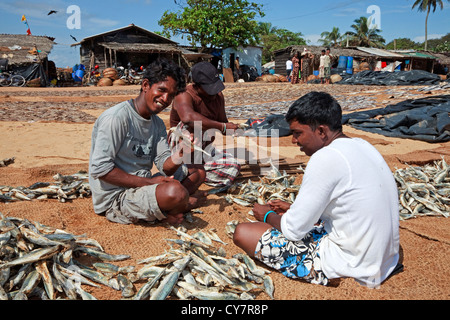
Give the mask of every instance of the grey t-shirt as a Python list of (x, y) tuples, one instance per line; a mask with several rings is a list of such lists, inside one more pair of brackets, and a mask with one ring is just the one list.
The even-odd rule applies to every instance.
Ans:
[(114, 200), (125, 188), (107, 183), (99, 178), (107, 174), (116, 167), (130, 174), (137, 174), (142, 170), (150, 171), (154, 163), (160, 172), (164, 175), (163, 164), (171, 154), (168, 145), (166, 128), (163, 121), (157, 115), (152, 115), (149, 120), (143, 118), (136, 112), (131, 101), (125, 101), (108, 109), (99, 116), (94, 125), (92, 135), (92, 141), (89, 165), (89, 178), (95, 213), (100, 214), (110, 208)]

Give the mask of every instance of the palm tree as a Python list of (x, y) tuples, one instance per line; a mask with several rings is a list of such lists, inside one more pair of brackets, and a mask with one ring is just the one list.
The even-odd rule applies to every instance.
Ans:
[(276, 32), (278, 29), (277, 27), (273, 27), (271, 22), (258, 22), (258, 31), (261, 36), (264, 35), (268, 35), (276, 33)]
[[(416, 0), (412, 7), (413, 10), (416, 6), (418, 7), (418, 11), (427, 11), (427, 13), (425, 21), (425, 52), (427, 49), (427, 24), (428, 18), (431, 8), (433, 8), (433, 13), (435, 12), (437, 5), (439, 5), (442, 11), (443, 7), (443, 1), (441, 0)], [(450, 2), (450, 0), (446, 1)]]
[(350, 26), (356, 31), (354, 32), (350, 31), (346, 32), (346, 35), (350, 36), (353, 43), (360, 46), (367, 47), (381, 47), (385, 44), (385, 40), (382, 36), (378, 34), (382, 30), (375, 28), (369, 28), (368, 19), (367, 17), (362, 16), (358, 19), (354, 20), (355, 23)]
[(325, 31), (321, 33), (321, 35), (322, 39), (319, 39), (319, 42), (321, 42), (326, 46), (330, 46), (337, 47), (339, 42), (342, 40), (342, 36), (339, 31), (339, 28), (334, 26), (331, 32)]

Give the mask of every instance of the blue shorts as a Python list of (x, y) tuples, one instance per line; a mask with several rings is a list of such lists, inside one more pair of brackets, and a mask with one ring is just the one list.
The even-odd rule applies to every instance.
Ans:
[(301, 241), (293, 241), (287, 240), (281, 232), (275, 228), (268, 229), (259, 240), (255, 250), (255, 257), (265, 264), (279, 271), (284, 275), (290, 278), (297, 279), (302, 279), (308, 282), (316, 284), (327, 285), (329, 280), (322, 271), (320, 257), (318, 253), (319, 244), (322, 238), (328, 234), (324, 231), (323, 226), (319, 226), (310, 231)]

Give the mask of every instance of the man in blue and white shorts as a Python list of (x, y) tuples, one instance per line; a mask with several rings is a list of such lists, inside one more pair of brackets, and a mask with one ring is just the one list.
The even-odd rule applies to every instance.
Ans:
[(253, 209), (254, 216), (260, 222), (238, 224), (234, 236), (234, 243), (243, 249), (249, 255), (278, 270), (288, 277), (324, 285), (329, 284), (329, 279), (351, 277), (361, 284), (372, 288), (378, 286), (395, 271), (399, 260), (399, 214), (398, 193), (396, 183), (392, 173), (380, 153), (369, 143), (359, 138), (349, 138), (342, 131), (341, 119), (342, 115), (341, 107), (336, 100), (327, 93), (319, 92), (310, 92), (293, 103), (286, 116), (293, 134), (292, 142), (298, 145), (303, 152), (310, 157), (298, 195), (292, 205), (282, 201), (272, 201), (265, 205), (256, 204)]

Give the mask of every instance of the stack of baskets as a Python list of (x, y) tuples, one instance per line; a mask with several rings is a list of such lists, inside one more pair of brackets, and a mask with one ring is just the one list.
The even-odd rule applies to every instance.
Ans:
[(107, 86), (120, 85), (124, 85), (127, 83), (123, 80), (119, 79), (118, 73), (116, 69), (114, 68), (107, 68), (103, 70), (103, 78), (98, 82), (98, 86)]

